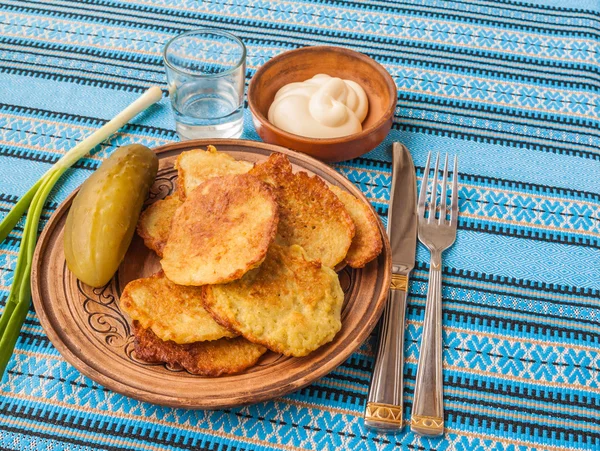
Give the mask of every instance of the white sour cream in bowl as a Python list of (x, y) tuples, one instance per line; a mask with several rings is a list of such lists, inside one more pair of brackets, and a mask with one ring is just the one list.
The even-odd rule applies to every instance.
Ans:
[(268, 112), (268, 120), (277, 127), (287, 132), (310, 138), (334, 138), (346, 136), (362, 131), (362, 123), (368, 112), (368, 99), (362, 87), (354, 81), (342, 79), (323, 74), (317, 74), (312, 78), (302, 82), (291, 83), (284, 86), (277, 92)]

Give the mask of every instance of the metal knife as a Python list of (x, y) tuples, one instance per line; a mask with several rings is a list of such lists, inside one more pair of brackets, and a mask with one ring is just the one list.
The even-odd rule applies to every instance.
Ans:
[(387, 431), (400, 430), (403, 426), (403, 378), (405, 317), (409, 275), (414, 266), (417, 236), (416, 189), (416, 175), (411, 155), (405, 146), (397, 142), (393, 146), (393, 155), (391, 196), (389, 205), (387, 231), (390, 241), (392, 257), (392, 279), (389, 295), (380, 326), (379, 346), (369, 390), (364, 418), (366, 426), (373, 429)]

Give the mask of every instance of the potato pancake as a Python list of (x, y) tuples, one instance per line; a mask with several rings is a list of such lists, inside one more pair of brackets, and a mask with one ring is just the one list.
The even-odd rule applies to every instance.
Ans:
[(253, 164), (245, 161), (236, 160), (228, 154), (220, 152), (213, 146), (208, 146), (206, 151), (198, 149), (182, 152), (176, 160), (175, 167), (178, 171), (178, 192), (181, 200), (185, 200), (188, 194), (195, 188), (204, 182), (215, 177), (231, 174), (240, 174), (247, 173), (253, 166)]
[(162, 267), (167, 277), (177, 284), (198, 286), (209, 284), (224, 283), (241, 278), (245, 273), (261, 264), (276, 233), (279, 218), (278, 207), (272, 188), (255, 177), (247, 174), (226, 176), (210, 179), (188, 194), (187, 199), (177, 210), (171, 224), (171, 231), (166, 245), (163, 251)]
[(354, 268), (361, 268), (380, 254), (383, 245), (380, 231), (378, 225), (378, 220), (368, 206), (350, 193), (336, 186), (333, 185), (329, 187), (338, 197), (342, 201), (354, 223), (356, 232), (352, 240), (352, 243), (345, 258), (348, 265)]
[(162, 340), (170, 340), (179, 344), (215, 340), (225, 337), (233, 337), (238, 335), (216, 323), (204, 308), (201, 301), (201, 289), (194, 287), (186, 287), (176, 285), (166, 278), (162, 271), (148, 278), (134, 280), (127, 284), (120, 298), (120, 308), (134, 320), (139, 322), (142, 327), (150, 329)]
[(215, 377), (227, 374), (237, 373), (253, 366), (266, 351), (265, 347), (250, 342), (241, 337), (231, 338), (223, 338), (215, 341), (184, 344), (178, 344), (171, 341), (160, 340), (150, 329), (145, 329), (134, 321), (133, 330), (135, 337), (134, 344), (135, 354), (139, 359), (149, 362), (162, 362), (180, 366), (192, 374)]
[(319, 176), (310, 177), (306, 172), (293, 173), (291, 164), (284, 154), (274, 153), (266, 161), (255, 166), (249, 173), (274, 187), (279, 205), (280, 217), (276, 240), (278, 244), (289, 246), (296, 244), (301, 245), (312, 259), (318, 259), (324, 265), (332, 268), (343, 261), (351, 245), (352, 239), (355, 233), (354, 224), (343, 204)]
[(137, 227), (137, 233), (143, 240), (145, 245), (156, 253), (160, 257), (162, 257), (162, 253), (170, 232), (171, 226), (171, 222), (176, 210), (182, 203), (177, 194), (175, 193), (161, 200), (156, 201), (145, 209), (140, 216)]
[(274, 351), (290, 356), (305, 356), (322, 345), (332, 340), (341, 327), (341, 312), (344, 296), (337, 274), (331, 269), (314, 260), (309, 260), (303, 248), (297, 245), (288, 247), (273, 244), (263, 264), (256, 270), (246, 274), (242, 279), (228, 284), (203, 286), (203, 304), (218, 322), (239, 333), (252, 342), (261, 344)]

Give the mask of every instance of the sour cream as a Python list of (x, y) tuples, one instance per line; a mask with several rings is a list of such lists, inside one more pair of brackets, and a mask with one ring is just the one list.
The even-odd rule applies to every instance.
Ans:
[(362, 122), (368, 113), (368, 99), (362, 87), (354, 81), (342, 79), (323, 74), (319, 74), (303, 82), (290, 83), (284, 86), (277, 92), (268, 113), (268, 120), (274, 125), (287, 132), (310, 138), (332, 138), (345, 136), (362, 131)]

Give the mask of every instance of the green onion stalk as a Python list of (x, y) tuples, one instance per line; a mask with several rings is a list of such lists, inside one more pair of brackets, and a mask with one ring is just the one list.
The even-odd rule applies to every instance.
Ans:
[(111, 120), (91, 135), (79, 143), (51, 167), (12, 208), (0, 224), (0, 243), (5, 239), (27, 210), (27, 214), (11, 288), (0, 319), (0, 381), (13, 354), (15, 345), (30, 307), (31, 299), (31, 273), (33, 257), (37, 241), (37, 235), (40, 218), (45, 203), (51, 191), (65, 171), (83, 157), (96, 146), (111, 136), (138, 114), (161, 99), (163, 93), (159, 87), (153, 86)]

